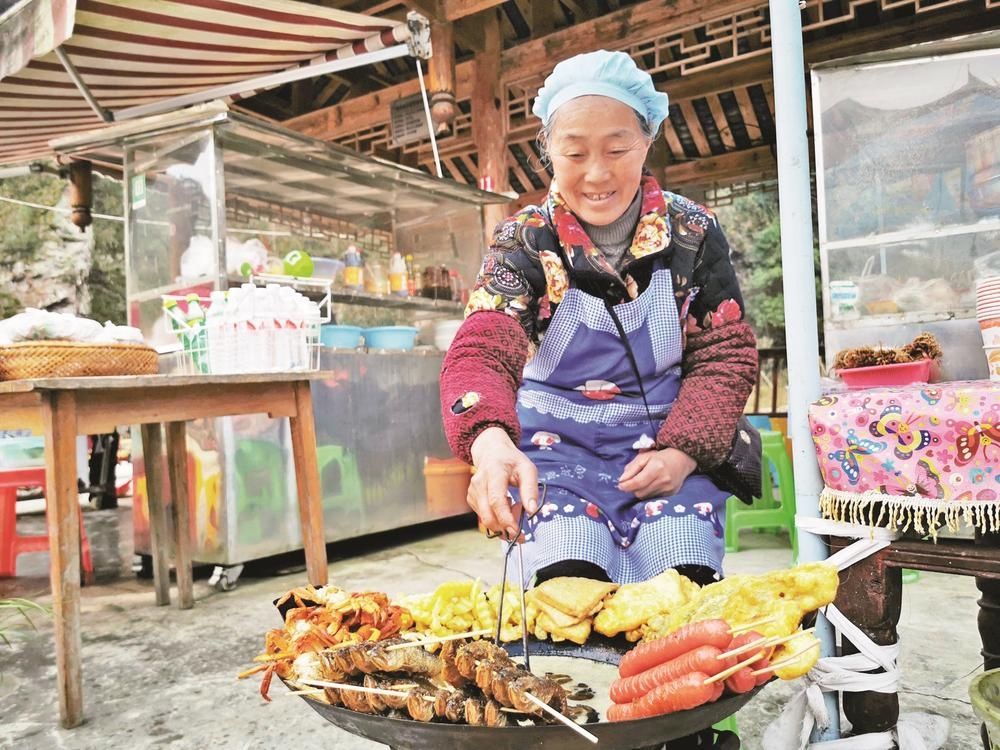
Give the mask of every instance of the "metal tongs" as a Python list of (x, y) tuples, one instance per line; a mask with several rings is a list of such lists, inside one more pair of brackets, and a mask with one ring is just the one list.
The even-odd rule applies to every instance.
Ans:
[[(526, 609), (523, 552), (519, 540), (525, 532), (525, 521), (531, 519), (544, 505), (547, 492), (547, 486), (546, 482), (540, 482), (541, 490), (536, 509), (534, 513), (527, 516), (522, 503), (518, 520), (518, 533), (510, 540), (505, 532), (503, 536), (508, 542), (504, 557), (497, 616), (497, 626), (495, 638), (496, 645), (501, 646), (501, 631), (503, 623), (503, 609), (506, 592), (506, 585), (509, 559), (513, 549), (517, 547), (517, 558), (520, 600), (522, 635), (522, 643), (525, 669), (530, 672), (530, 661), (528, 643), (528, 635)], [(490, 537), (501, 536), (492, 533)], [(508, 498), (514, 499), (508, 492)]]

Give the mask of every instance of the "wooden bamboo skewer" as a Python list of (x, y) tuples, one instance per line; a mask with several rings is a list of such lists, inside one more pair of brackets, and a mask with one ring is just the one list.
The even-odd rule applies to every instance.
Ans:
[(798, 658), (812, 650), (820, 647), (820, 643), (817, 641), (808, 646), (775, 663), (763, 668), (752, 671), (751, 674), (755, 677), (793, 663), (798, 660)]
[(777, 617), (772, 615), (757, 619), (748, 623), (730, 628), (730, 634), (735, 635), (750, 630), (760, 625), (768, 624), (777, 620)]
[(531, 702), (590, 742), (597, 745), (599, 738), (583, 728), (530, 693), (524, 692), (524, 696)]
[(802, 634), (812, 632), (815, 628), (813, 627), (784, 636), (762, 637), (762, 638), (718, 655), (717, 659), (724, 659), (730, 657), (739, 655), (758, 648), (766, 648), (784, 643), (793, 640)]
[(748, 666), (765, 655), (763, 651), (758, 652), (733, 666), (714, 675), (705, 680), (703, 684), (708, 685), (726, 679), (742, 669)]
[(458, 634), (422, 639), (416, 639), (403, 643), (396, 644), (386, 647), (385, 651), (388, 652), (410, 647), (415, 646), (423, 646), (455, 640), (478, 637), (492, 633), (492, 629), (480, 629)]
[[(411, 693), (398, 690), (385, 689), (381, 688), (371, 688), (364, 686), (316, 680), (301, 680), (302, 684), (318, 687), (354, 691), (386, 696), (391, 697), (408, 698)], [(431, 700), (435, 699), (431, 696), (424, 696)]]

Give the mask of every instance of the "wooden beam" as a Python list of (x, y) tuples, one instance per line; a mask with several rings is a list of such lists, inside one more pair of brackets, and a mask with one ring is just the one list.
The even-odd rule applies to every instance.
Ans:
[(429, 61), (428, 85), (432, 119), (437, 135), (449, 134), (453, 128), (457, 110), (455, 95), (455, 62), (454, 29), (452, 22), (432, 21), (430, 31), (433, 54)]
[[(473, 138), (478, 154), (479, 179), (490, 178), (495, 192), (503, 192), (509, 188), (507, 160), (507, 142), (506, 119), (502, 105), (503, 89), (496, 73), (499, 67), (503, 40), (501, 34), (499, 11), (493, 10), (484, 15), (485, 46), (475, 59), (475, 73), (471, 104)], [(506, 216), (506, 206), (502, 205), (486, 205), (483, 209), (487, 244), (491, 241), (494, 227)]]
[[(392, 102), (419, 93), (419, 84), (416, 79), (366, 95), (353, 98), (336, 105), (304, 115), (285, 120), (282, 124), (286, 127), (323, 140), (332, 140), (389, 121)], [(472, 95), (473, 81), (473, 60), (456, 65), (456, 99), (461, 100), (467, 99)]]
[(489, 9), (502, 4), (506, 0), (441, 0), (443, 15), (447, 20), (452, 21)]
[(777, 172), (776, 162), (770, 146), (760, 146), (756, 148), (670, 165), (665, 168), (665, 186), (669, 189), (679, 185), (704, 185), (716, 182), (734, 181), (748, 179), (758, 180), (772, 178)]
[(544, 37), (526, 42), (504, 52), (501, 70), (504, 78), (522, 78), (533, 73), (548, 72), (556, 62), (582, 52), (592, 51), (598, 43), (620, 49), (668, 30), (672, 25), (682, 23), (686, 26), (716, 19), (765, 4), (759, 0), (720, 0), (710, 3), (699, 0), (648, 0), (625, 9), (574, 25)]
[(532, 38), (538, 38), (555, 32), (555, 18), (556, 2), (531, 2), (530, 9), (529, 23), (532, 31)]

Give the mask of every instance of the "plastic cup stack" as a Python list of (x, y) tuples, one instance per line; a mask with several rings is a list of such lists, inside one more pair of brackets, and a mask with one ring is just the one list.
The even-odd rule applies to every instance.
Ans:
[(991, 381), (1000, 381), (1000, 275), (977, 280), (976, 289), (976, 312), (984, 343), (984, 348), (989, 368)]

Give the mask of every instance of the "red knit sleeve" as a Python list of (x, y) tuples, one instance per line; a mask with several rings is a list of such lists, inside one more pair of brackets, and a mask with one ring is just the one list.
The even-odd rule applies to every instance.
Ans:
[(709, 469), (723, 462), (729, 454), (737, 423), (756, 380), (758, 361), (755, 336), (747, 323), (740, 321), (701, 331), (689, 331), (683, 358), (681, 387), (672, 409), (657, 435), (657, 446), (676, 448), (691, 456), (702, 470)]
[(505, 429), (516, 446), (520, 438), (520, 426), (516, 411), (516, 393), (520, 385), (529, 345), (527, 334), (516, 318), (501, 312), (480, 311), (470, 314), (459, 330), (444, 359), (440, 380), (441, 407), (445, 433), (452, 451), (459, 458), (471, 464), (470, 448), (475, 438), (487, 427), (496, 426)]

